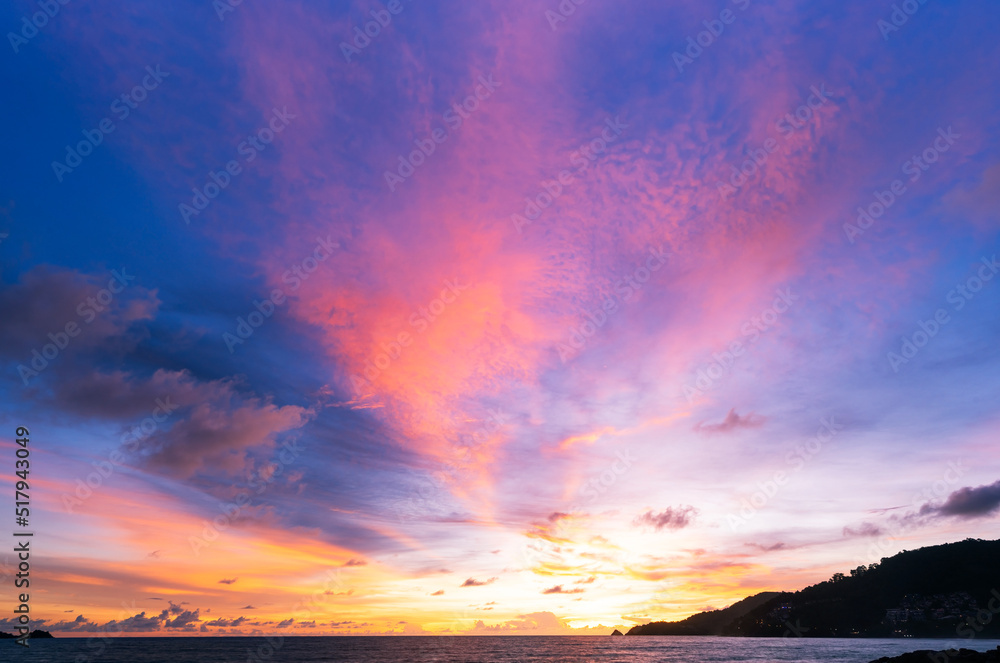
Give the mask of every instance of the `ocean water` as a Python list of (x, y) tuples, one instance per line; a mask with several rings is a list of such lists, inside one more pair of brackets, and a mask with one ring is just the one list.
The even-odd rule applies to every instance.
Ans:
[(31, 641), (29, 649), (17, 646), (12, 640), (0, 641), (0, 661), (43, 663), (442, 663), (511, 663), (534, 662), (561, 663), (655, 663), (659, 662), (714, 663), (769, 662), (796, 663), (866, 663), (877, 658), (920, 649), (941, 650), (953, 645), (983, 651), (999, 646), (998, 640), (964, 640), (769, 638), (670, 637), (645, 636), (614, 637), (576, 636), (448, 636), (401, 637), (306, 637), (264, 638), (237, 637), (191, 638), (67, 638)]

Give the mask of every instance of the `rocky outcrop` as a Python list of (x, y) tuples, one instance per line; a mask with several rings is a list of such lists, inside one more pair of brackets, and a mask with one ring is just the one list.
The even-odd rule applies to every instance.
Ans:
[(996, 649), (985, 652), (966, 649), (952, 649), (943, 651), (921, 650), (908, 653), (895, 657), (883, 657), (870, 663), (926, 663), (930, 662), (935, 663), (1000, 663), (1000, 646)]

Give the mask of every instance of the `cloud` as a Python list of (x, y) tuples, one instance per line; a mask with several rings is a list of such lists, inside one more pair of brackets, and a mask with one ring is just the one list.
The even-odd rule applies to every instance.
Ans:
[(873, 523), (867, 521), (862, 523), (857, 527), (844, 526), (843, 531), (843, 537), (876, 537), (882, 534), (883, 529)]
[(294, 619), (290, 618), (280, 622), (276, 625), (278, 629), (279, 628), (286, 628), (290, 626), (294, 623)]
[(757, 428), (763, 425), (765, 418), (758, 416), (753, 413), (743, 416), (736, 413), (735, 408), (732, 408), (723, 421), (717, 424), (705, 424), (701, 422), (694, 426), (693, 431), (711, 434), (716, 433), (725, 433), (742, 428)]
[(491, 584), (497, 580), (497, 577), (493, 577), (485, 581), (480, 581), (473, 578), (468, 578), (460, 587), (465, 587), (482, 586)]
[(169, 620), (164, 623), (164, 627), (168, 629), (173, 629), (194, 630), (195, 623), (200, 622), (199, 614), (199, 610), (193, 611), (183, 611), (174, 620)]
[(548, 595), (549, 594), (575, 594), (584, 593), (586, 590), (579, 588), (568, 590), (564, 590), (562, 585), (556, 585), (542, 591), (542, 594)]
[[(240, 393), (237, 381), (224, 379), (207, 382), (198, 380), (190, 372), (159, 369), (149, 377), (138, 377), (122, 371), (103, 373), (89, 370), (67, 375), (53, 386), (47, 400), (52, 407), (88, 418), (102, 418), (124, 423), (121, 442), (130, 452), (137, 451), (136, 460), (150, 470), (176, 478), (187, 478), (200, 471), (223, 471), (233, 475), (247, 470), (247, 453), (254, 449), (272, 447), (278, 435), (303, 427), (314, 411), (294, 405), (277, 406), (268, 400)], [(154, 414), (164, 420), (148, 435), (135, 427), (144, 419)]]
[(691, 524), (698, 513), (698, 510), (692, 506), (680, 506), (678, 507), (669, 507), (660, 513), (656, 513), (649, 511), (635, 519), (634, 524), (641, 526), (651, 526), (658, 531), (665, 528), (674, 530), (683, 528)]
[[(66, 325), (75, 324), (76, 334), (68, 340), (66, 351), (74, 353), (81, 349), (92, 349), (109, 339), (124, 336), (134, 322), (153, 318), (160, 304), (156, 292), (135, 284), (130, 270), (117, 270), (130, 284), (126, 287), (121, 285), (111, 273), (91, 274), (39, 265), (20, 275), (18, 282), (0, 287), (0, 316), (5, 322), (0, 331), (0, 356), (29, 365), (34, 349), (41, 351), (44, 345), (50, 343), (49, 334), (67, 333)], [(114, 282), (119, 292), (107, 300), (109, 282)]]
[(168, 429), (154, 433), (144, 444), (149, 450), (144, 456), (144, 462), (147, 467), (177, 478), (187, 478), (202, 470), (221, 470), (235, 475), (246, 470), (246, 454), (249, 449), (273, 446), (277, 435), (304, 426), (309, 414), (305, 408), (290, 405), (280, 406), (251, 397), (238, 404), (228, 405), (222, 402), (197, 404), (193, 407), (187, 419), (179, 421)]
[(443, 595), (445, 594), (444, 590), (439, 590), (431, 594), (431, 596), (438, 596)]
[(763, 552), (770, 552), (784, 549), (788, 546), (783, 542), (779, 542), (772, 544), (763, 544), (753, 542), (743, 544), (748, 547), (754, 548)]
[(119, 630), (130, 632), (146, 632), (159, 630), (161, 624), (164, 620), (162, 614), (158, 616), (151, 616), (147, 617), (144, 611), (117, 623), (113, 621), (106, 624), (102, 630)]
[[(76, 617), (73, 621), (61, 621), (47, 626), (47, 630), (62, 632), (72, 632), (76, 631), (93, 632), (100, 628), (98, 624), (87, 619), (81, 614)], [(156, 621), (154, 628), (158, 628), (160, 622)]]
[(352, 558), (343, 564), (344, 567), (350, 567), (365, 566), (369, 563), (367, 561), (354, 558)]
[(226, 627), (238, 627), (247, 621), (247, 618), (240, 616), (240, 617), (232, 620), (220, 618), (203, 624), (203, 626)]
[[(185, 611), (171, 602), (171, 607), (156, 615), (147, 616), (145, 610), (123, 620), (111, 620), (102, 624), (92, 621), (81, 615), (70, 621), (64, 621), (47, 624), (45, 620), (33, 620), (38, 627), (44, 626), (47, 630), (58, 633), (86, 632), (91, 633), (110, 633), (123, 632), (140, 633), (157, 632), (165, 628), (191, 631), (195, 630), (195, 623), (199, 621), (199, 611)], [(231, 626), (238, 626), (243, 623), (244, 617), (231, 622)], [(9, 628), (4, 621), (0, 619), (0, 631)], [(171, 611), (178, 615), (175, 619), (170, 620)]]
[(251, 610), (256, 609), (256, 607), (252, 605), (249, 604), (240, 609), (247, 610)]
[[(889, 528), (913, 528), (927, 525), (931, 521), (943, 518), (973, 519), (991, 516), (1000, 512), (1000, 480), (992, 484), (973, 487), (964, 487), (954, 491), (942, 502), (930, 502), (923, 504), (920, 508), (901, 515), (892, 515), (887, 520)], [(858, 527), (844, 527), (844, 536), (878, 536), (887, 532), (886, 528), (869, 522), (864, 522)], [(881, 512), (892, 510), (884, 508)]]
[(222, 579), (217, 582), (221, 584), (231, 585), (237, 582), (238, 578), (234, 578), (230, 579)]
[(989, 516), (1000, 509), (1000, 479), (992, 484), (980, 486), (974, 488), (966, 487), (957, 490), (951, 493), (942, 505), (926, 505), (920, 510), (921, 515), (928, 513), (944, 517), (975, 518)]

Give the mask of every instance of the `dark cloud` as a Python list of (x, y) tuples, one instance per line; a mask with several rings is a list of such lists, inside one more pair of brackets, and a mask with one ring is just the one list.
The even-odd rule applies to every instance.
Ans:
[(943, 504), (937, 507), (933, 507), (937, 515), (944, 516), (953, 516), (963, 518), (977, 518), (991, 515), (1000, 509), (1000, 480), (992, 484), (980, 486), (973, 488), (965, 487), (951, 493)]
[(360, 559), (352, 558), (343, 564), (344, 568), (345, 567), (367, 566), (368, 562)]
[(286, 628), (290, 626), (294, 623), (294, 619), (290, 618), (280, 622), (276, 625), (278, 629), (279, 628)]
[[(48, 625), (47, 630), (62, 632), (95, 632), (100, 628), (98, 624), (87, 619), (81, 614), (76, 617), (74, 621), (61, 621)], [(157, 621), (154, 628), (158, 628), (159, 621)]]
[(237, 578), (227, 579), (222, 579), (217, 582), (220, 584), (232, 585), (238, 581), (238, 576)]
[(146, 617), (146, 612), (141, 612), (133, 616), (117, 623), (113, 621), (106, 624), (104, 630), (120, 630), (128, 632), (146, 632), (159, 630), (163, 618), (162, 614), (159, 616), (154, 616)]
[(693, 430), (706, 433), (724, 433), (743, 428), (756, 428), (762, 426), (765, 421), (763, 417), (758, 416), (753, 413), (743, 416), (736, 413), (735, 408), (732, 408), (723, 421), (717, 424), (707, 424), (700, 422), (695, 426)]
[(301, 427), (306, 421), (308, 412), (303, 408), (291, 405), (282, 407), (250, 397), (239, 405), (201, 403), (193, 407), (187, 419), (179, 421), (166, 430), (154, 433), (144, 444), (148, 451), (144, 457), (145, 464), (150, 468), (177, 478), (188, 478), (201, 469), (222, 470), (231, 474), (243, 472), (246, 467), (246, 453), (249, 449), (273, 446), (275, 437), (280, 433)]
[[(45, 619), (32, 620), (33, 626), (58, 633), (92, 633), (153, 632), (160, 631), (166, 623), (174, 623), (178, 621), (169, 622), (169, 610), (164, 610), (158, 615), (147, 616), (144, 611), (122, 620), (112, 620), (102, 624), (90, 620), (79, 614), (74, 620), (49, 623)], [(192, 621), (191, 614), (197, 620), (197, 610), (195, 613), (183, 612), (178, 619), (182, 619), (179, 628)], [(15, 621), (9, 620), (0, 620), (0, 631), (10, 630), (16, 627)], [(193, 626), (186, 629), (193, 630)]]
[(568, 590), (564, 589), (562, 585), (558, 585), (548, 588), (542, 591), (542, 594), (548, 595), (551, 594), (577, 594), (585, 592), (585, 590), (581, 588), (571, 589)]
[[(138, 376), (126, 370), (103, 372), (93, 368), (112, 357), (118, 365), (137, 345), (146, 328), (136, 323), (154, 318), (159, 305), (156, 293), (131, 283), (102, 306), (104, 311), (92, 313), (93, 305), (87, 301), (108, 286), (111, 274), (88, 275), (39, 267), (21, 275), (21, 281), (0, 289), (0, 314), (6, 322), (0, 329), (0, 359), (31, 365), (32, 351), (52, 342), (48, 334), (62, 335), (68, 322), (74, 322), (81, 330), (49, 364), (59, 364), (58, 379), (49, 379), (49, 372), (43, 369), (37, 377), (28, 377), (34, 402), (83, 419), (105, 419), (121, 423), (126, 434), (146, 418), (166, 412), (166, 418), (144, 442), (142, 461), (147, 469), (185, 479), (199, 470), (220, 468), (230, 473), (243, 472), (248, 449), (272, 446), (276, 435), (303, 426), (313, 412), (298, 406), (276, 406), (268, 400), (242, 394), (234, 380), (201, 381), (185, 371), (159, 369), (151, 375)], [(72, 355), (83, 350), (92, 351), (76, 360)], [(44, 386), (35, 387), (35, 381), (44, 381)]]
[[(898, 530), (925, 526), (935, 520), (943, 518), (955, 518), (968, 520), (990, 516), (1000, 513), (1000, 480), (992, 484), (973, 487), (964, 487), (954, 491), (942, 502), (927, 502), (918, 509), (909, 511), (903, 514), (890, 516), (883, 527), (866, 521), (856, 528), (844, 527), (844, 536), (878, 536)], [(880, 509), (882, 513), (895, 509)]]
[(469, 578), (460, 586), (463, 587), (482, 586), (491, 584), (499, 578), (493, 577), (485, 581), (480, 581), (473, 578)]
[[(132, 270), (117, 270), (130, 285), (123, 288), (111, 273), (88, 274), (41, 265), (21, 274), (18, 282), (0, 287), (0, 318), (5, 322), (0, 328), (0, 357), (29, 365), (33, 351), (53, 342), (48, 335), (66, 334), (66, 324), (75, 323), (78, 335), (68, 339), (64, 352), (74, 354), (82, 349), (95, 347), (108, 339), (122, 337), (134, 322), (153, 318), (160, 304), (155, 290), (147, 290), (129, 278), (135, 276)], [(109, 300), (98, 293), (108, 288), (109, 281), (115, 281), (115, 289), (121, 290)]]
[(238, 627), (248, 620), (242, 616), (238, 618), (230, 620), (221, 618), (203, 624), (203, 626), (224, 627)]
[(635, 519), (634, 524), (646, 526), (651, 526), (658, 531), (665, 528), (674, 530), (684, 528), (692, 523), (698, 512), (698, 510), (692, 506), (679, 506), (677, 507), (669, 507), (660, 513), (656, 513), (649, 511)]
[[(135, 452), (135, 462), (155, 472), (178, 478), (188, 478), (200, 470), (221, 470), (230, 475), (247, 471), (247, 453), (254, 449), (272, 447), (278, 435), (303, 426), (313, 416), (313, 411), (293, 405), (278, 406), (267, 400), (241, 394), (233, 380), (199, 381), (188, 372), (159, 369), (149, 377), (137, 377), (122, 371), (103, 373), (90, 370), (69, 374), (61, 373), (61, 378), (41, 400), (62, 412), (71, 413), (84, 418), (103, 418), (123, 423), (121, 442), (129, 452)], [(147, 420), (154, 423), (154, 415), (161, 422), (150, 432), (137, 428)]]
[(196, 623), (200, 621), (199, 610), (193, 611), (183, 611), (174, 620), (169, 620), (164, 623), (164, 627), (168, 629), (175, 629), (194, 630)]

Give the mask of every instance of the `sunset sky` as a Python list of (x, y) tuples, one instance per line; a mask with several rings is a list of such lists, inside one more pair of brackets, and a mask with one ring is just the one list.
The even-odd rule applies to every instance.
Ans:
[[(975, 537), (1000, 538), (1000, 262), (1000, 42), (1000, 6), (987, 0), (886, 2), (780, 1), (435, 0), (67, 2), (31, 24), (38, 2), (16, 0), (1, 7), (4, 148), (0, 197), (0, 415), (3, 499), (14, 502), (14, 430), (31, 430), (32, 625), (68, 637), (102, 632), (161, 635), (430, 633), (594, 634), (724, 606), (761, 590), (793, 590), (906, 549)], [(13, 543), (0, 556), (4, 603), (12, 603)], [(0, 630), (16, 628), (5, 605)]]

